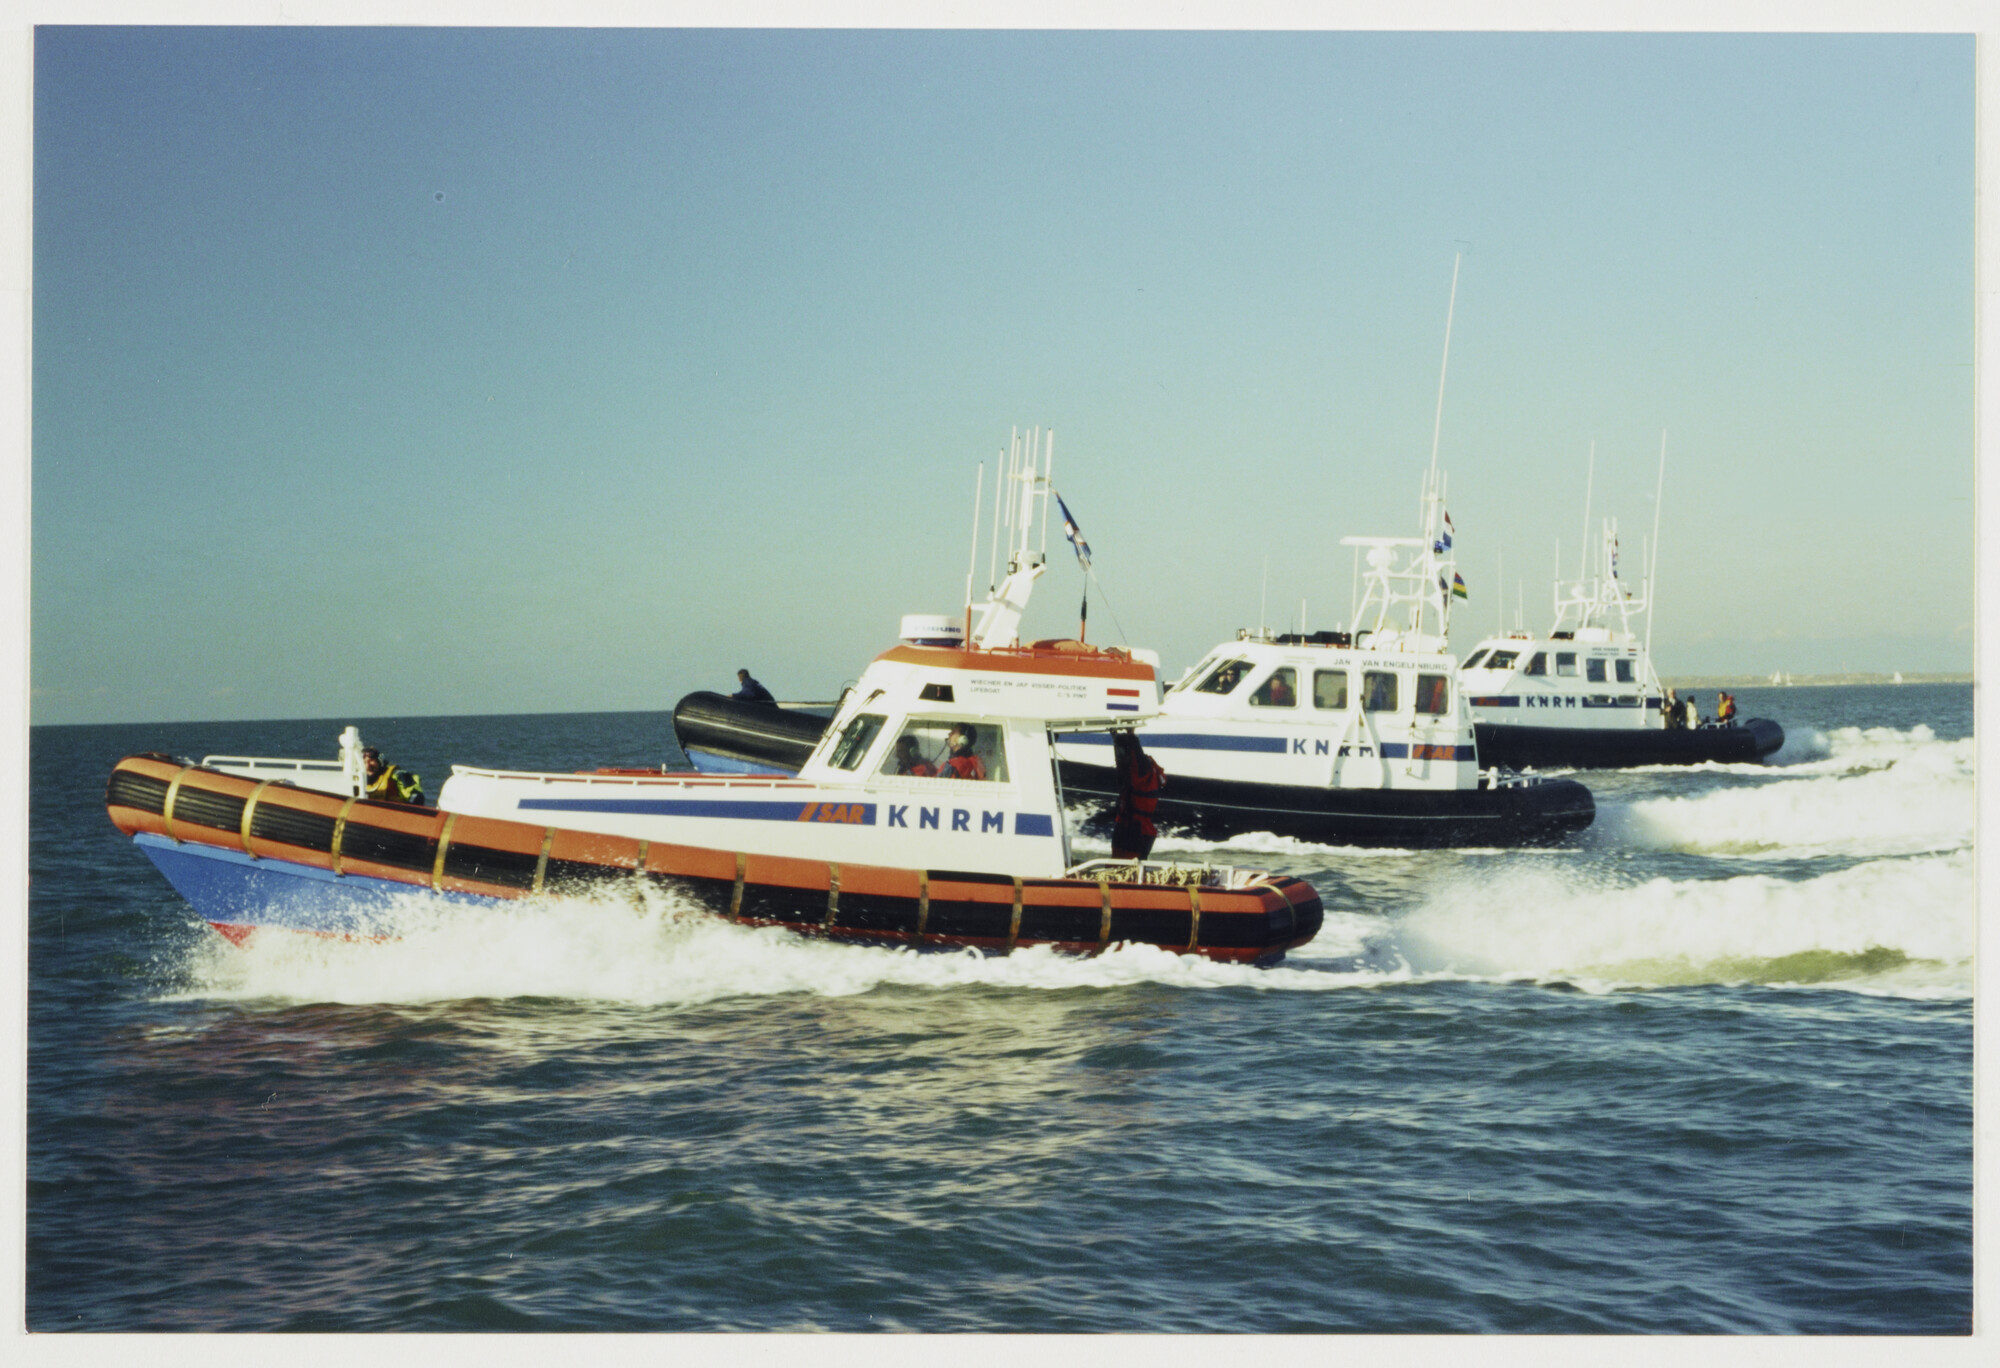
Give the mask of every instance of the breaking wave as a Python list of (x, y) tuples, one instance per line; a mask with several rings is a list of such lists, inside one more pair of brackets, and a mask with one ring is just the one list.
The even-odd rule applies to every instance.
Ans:
[[(917, 951), (828, 942), (779, 928), (754, 928), (728, 923), (667, 893), (649, 892), (643, 905), (629, 899), (543, 898), (490, 908), (441, 904), (418, 892), (400, 900), (384, 920), (382, 939), (346, 939), (267, 930), (240, 947), (209, 935), (193, 951), (175, 996), (347, 1003), (418, 1003), (472, 999), (543, 998), (636, 1005), (692, 1005), (725, 998), (796, 993), (846, 997), (882, 988), (951, 989), (974, 985), (1055, 991), (1114, 988), (1143, 982), (1193, 988), (1326, 988), (1354, 981), (1317, 972), (1228, 965), (1141, 945), (1120, 945), (1094, 957), (1067, 956), (1039, 946), (996, 957), (969, 951)], [(1334, 913), (1320, 942), (1359, 950), (1380, 919)]]
[[(1972, 987), (1975, 746), (1970, 739), (1942, 741), (1924, 726), (1797, 731), (1777, 766), (1732, 766), (1721, 785), (1687, 795), (1601, 802), (1586, 846), (1759, 860), (1836, 856), (1845, 867), (1808, 878), (1756, 874), (1607, 884), (1601, 860), (1579, 866), (1558, 851), (1428, 853), (1321, 845), (1266, 833), (1215, 843), (1163, 835), (1154, 858), (1255, 865), (1314, 877), (1327, 903), (1322, 932), (1275, 970), (1218, 964), (1145, 946), (1122, 946), (1090, 959), (1030, 948), (1009, 957), (843, 945), (772, 928), (734, 926), (658, 890), (632, 898), (539, 898), (493, 907), (443, 904), (416, 890), (392, 904), (381, 939), (351, 940), (266, 932), (240, 948), (207, 933), (173, 970), (177, 997), (375, 1004), (532, 997), (612, 1004), (673, 1005), (794, 993), (839, 997), (883, 989), (946, 990), (977, 985), (1058, 992), (1141, 985), (1314, 992), (1431, 979), (1559, 981), (1588, 989), (1699, 984), (1812, 984), (1910, 996), (1965, 997)], [(1109, 854), (1106, 839), (1079, 831), (1072, 846), (1078, 860)]]
[(1975, 746), (1971, 738), (1941, 743), (1922, 727), (1910, 732), (1850, 728), (1828, 735), (1826, 753), (1758, 784), (1718, 789), (1689, 797), (1664, 797), (1601, 805), (1591, 838), (1593, 843), (1732, 855), (1885, 855), (1948, 851), (1970, 847), (1975, 821)]
[(1604, 887), (1550, 868), (1511, 868), (1441, 889), (1395, 927), (1396, 945), (1414, 973), (1494, 978), (1564, 979), (1584, 986), (1726, 984), (1826, 984), (1905, 996), (1964, 997), (1972, 992), (1975, 904), (1972, 852), (1963, 850), (1944, 855), (1870, 861), (1803, 882), (1760, 875), (1688, 882), (1659, 878), (1629, 887)]

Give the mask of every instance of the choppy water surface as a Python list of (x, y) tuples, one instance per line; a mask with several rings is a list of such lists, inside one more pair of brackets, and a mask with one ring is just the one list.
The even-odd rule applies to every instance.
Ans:
[[(1256, 863), (1310, 877), (1328, 905), (1326, 930), (1282, 967), (1259, 972), (1129, 948), (1094, 959), (895, 954), (726, 925), (672, 903), (550, 901), (442, 916), (413, 898), (396, 942), (363, 945), (266, 936), (240, 951), (206, 931), (102, 812), (109, 767), (130, 751), (328, 754), (344, 721), (36, 729), (32, 741), (28, 1314), (34, 1329), (1096, 1330), (1963, 1333), (1971, 1320), (1973, 754), (1970, 686), (1743, 690), (1744, 714), (1776, 716), (1790, 736), (1775, 765), (1586, 774), (1601, 815), (1583, 841), (1563, 851), (1360, 852), (1255, 836), (1219, 848), (1164, 840), (1159, 855)], [(562, 768), (657, 761), (671, 751), (666, 714), (364, 721), (364, 735), (439, 784), (453, 761)]]

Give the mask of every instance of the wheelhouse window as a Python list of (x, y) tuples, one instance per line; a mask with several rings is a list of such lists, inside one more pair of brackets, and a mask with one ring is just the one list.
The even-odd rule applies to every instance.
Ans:
[(1296, 673), (1293, 667), (1280, 667), (1252, 693), (1249, 700), (1252, 705), (1264, 707), (1295, 707), (1297, 702)]
[(1233, 691), (1243, 680), (1250, 668), (1247, 660), (1235, 659), (1220, 664), (1196, 687), (1196, 691), (1224, 695)]
[(1519, 656), (1519, 651), (1495, 650), (1488, 661), (1486, 668), (1499, 670), (1512, 668)]
[(1557, 652), (1556, 657), (1556, 672), (1559, 677), (1574, 677), (1576, 673), (1576, 654), (1572, 652)]
[(1398, 705), (1397, 675), (1391, 672), (1379, 671), (1366, 671), (1363, 680), (1363, 705), (1365, 710), (1371, 712), (1396, 712)]
[(1488, 653), (1483, 649), (1476, 652), (1466, 660), (1462, 668), (1467, 669), (1477, 668)]
[(1634, 662), (1628, 659), (1620, 659), (1615, 662), (1615, 676), (1618, 683), (1634, 683)]
[(1314, 674), (1314, 708), (1325, 710), (1345, 710), (1348, 706), (1348, 672), (1344, 670), (1316, 670)]
[(1586, 679), (1591, 682), (1604, 682), (1606, 678), (1605, 661), (1600, 658), (1591, 658), (1586, 660)]
[(1547, 676), (1547, 653), (1538, 652), (1533, 654), (1523, 671), (1524, 676)]
[(1168, 692), (1177, 692), (1194, 687), (1201, 680), (1208, 669), (1212, 657), (1207, 657), (1188, 670), (1171, 688)]
[(994, 724), (956, 722), (940, 719), (913, 719), (906, 723), (887, 753), (878, 772), (884, 775), (920, 778), (981, 779), (1000, 782), (1008, 780), (1003, 730)]
[(886, 719), (883, 715), (861, 714), (852, 719), (840, 735), (829, 757), (828, 763), (835, 769), (856, 770), (885, 724)]
[(1448, 676), (1441, 674), (1421, 674), (1417, 676), (1416, 686), (1415, 711), (1421, 714), (1443, 715), (1449, 711), (1449, 695)]

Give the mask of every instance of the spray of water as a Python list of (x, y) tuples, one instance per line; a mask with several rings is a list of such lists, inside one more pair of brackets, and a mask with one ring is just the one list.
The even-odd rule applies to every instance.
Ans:
[[(1607, 886), (1602, 865), (1551, 859), (1470, 860), (1402, 918), (1344, 897), (1325, 879), (1326, 921), (1318, 938), (1274, 971), (1221, 964), (1140, 945), (1085, 958), (1034, 948), (1006, 957), (845, 946), (776, 929), (735, 926), (666, 893), (534, 899), (496, 906), (448, 906), (414, 890), (385, 913), (376, 938), (347, 940), (267, 931), (242, 948), (208, 936), (181, 969), (187, 997), (347, 1003), (403, 1003), (535, 997), (632, 1004), (681, 1004), (792, 993), (844, 996), (890, 986), (947, 991), (973, 984), (1048, 991), (1104, 989), (1143, 983), (1190, 989), (1318, 991), (1425, 978), (1560, 979), (1585, 987), (1706, 983), (1818, 983), (1900, 994), (1960, 996), (1971, 992), (1973, 752), (1971, 741), (1941, 742), (1923, 727), (1820, 732), (1787, 768), (1744, 767), (1760, 780), (1701, 794), (1600, 806), (1599, 837), (1643, 848), (1756, 858), (1839, 856), (1846, 867), (1802, 882), (1758, 875)], [(1164, 837), (1155, 854), (1286, 867), (1385, 868), (1378, 862), (1416, 859), (1407, 851), (1342, 849), (1270, 835), (1238, 837), (1223, 847)], [(1109, 852), (1106, 843), (1083, 835), (1074, 844), (1079, 859)]]
[[(972, 952), (917, 952), (830, 942), (779, 929), (733, 925), (663, 892), (649, 891), (642, 902), (620, 897), (532, 899), (495, 907), (452, 907), (413, 893), (385, 915), (383, 938), (343, 939), (267, 930), (240, 948), (213, 936), (202, 942), (183, 972), (183, 996), (217, 999), (360, 1003), (403, 1003), (536, 997), (641, 1005), (695, 1004), (721, 999), (799, 993), (843, 997), (893, 985), (944, 990), (980, 985), (1051, 991), (1115, 988), (1145, 982), (1185, 988), (1328, 989), (1383, 976), (1227, 965), (1142, 945), (1122, 945), (1088, 958), (1033, 947), (1002, 957)], [(1331, 926), (1332, 940), (1359, 952), (1380, 918), (1350, 917)]]
[(1683, 882), (1662, 878), (1627, 887), (1608, 886), (1572, 872), (1543, 868), (1513, 868), (1441, 889), (1397, 927), (1398, 943), (1414, 972), (1492, 978), (1560, 978), (1589, 986), (1731, 983), (1838, 983), (1871, 991), (1957, 998), (1971, 992), (1975, 913), (1972, 854), (1966, 850), (1945, 855), (1868, 861), (1804, 882), (1759, 875)]
[(1718, 854), (1791, 858), (1825, 855), (1870, 856), (1959, 850), (1970, 847), (1976, 813), (1974, 788), (1975, 752), (1971, 738), (1942, 743), (1920, 728), (1908, 733), (1847, 729), (1832, 736), (1828, 754), (1757, 784), (1719, 789), (1688, 798), (1663, 797), (1624, 804), (1602, 804), (1591, 837), (1593, 844)]

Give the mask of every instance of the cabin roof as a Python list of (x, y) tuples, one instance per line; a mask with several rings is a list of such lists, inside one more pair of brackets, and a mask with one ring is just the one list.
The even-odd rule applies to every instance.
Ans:
[(876, 660), (931, 668), (993, 673), (1033, 674), (1152, 682), (1155, 676), (1153, 667), (1118, 650), (1089, 647), (1078, 643), (1035, 643), (1029, 646), (984, 649), (899, 645), (880, 654)]

